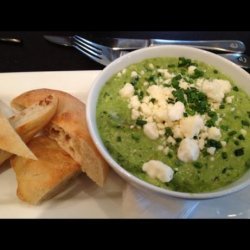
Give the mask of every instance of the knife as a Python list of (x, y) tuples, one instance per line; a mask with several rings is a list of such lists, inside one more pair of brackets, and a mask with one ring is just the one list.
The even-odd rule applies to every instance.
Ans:
[[(98, 40), (98, 42), (103, 45), (105, 45), (115, 50), (134, 50), (142, 48), (151, 46), (166, 45), (187, 45), (198, 48), (215, 51), (221, 52), (238, 53), (243, 53), (246, 49), (245, 45), (242, 41), (236, 40), (199, 40), (195, 41), (187, 40), (175, 40), (153, 39), (137, 39), (115, 38), (103, 38)], [(49, 41), (61, 45), (68, 46), (72, 46), (72, 36), (55, 36), (45, 35), (44, 38)]]
[(0, 38), (0, 42), (5, 42), (9, 43), (18, 44), (22, 43), (22, 40), (17, 38), (13, 38), (8, 37), (4, 38)]

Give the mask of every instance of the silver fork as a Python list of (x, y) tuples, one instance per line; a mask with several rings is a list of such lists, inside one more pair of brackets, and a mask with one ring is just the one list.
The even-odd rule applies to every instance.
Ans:
[(122, 56), (123, 55), (129, 53), (125, 51), (118, 51), (106, 46), (95, 43), (85, 39), (79, 36), (76, 35), (72, 37), (72, 42), (73, 42), (72, 46), (81, 52), (95, 61), (101, 64), (106, 66), (107, 65), (116, 59)]
[[(106, 66), (107, 65), (116, 59), (128, 53), (129, 53), (129, 51), (117, 50), (114, 49), (106, 46), (95, 43), (88, 40), (79, 36), (76, 35), (72, 37), (72, 46), (81, 52), (95, 61), (101, 64)], [(233, 62), (239, 66), (243, 68), (248, 69), (250, 68), (250, 59), (248, 55), (237, 53), (227, 53), (223, 54), (217, 54)]]

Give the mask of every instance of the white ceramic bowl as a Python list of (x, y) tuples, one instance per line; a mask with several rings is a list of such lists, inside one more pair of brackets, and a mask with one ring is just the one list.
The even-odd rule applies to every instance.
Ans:
[(145, 191), (157, 192), (159, 194), (168, 195), (181, 198), (194, 199), (205, 199), (218, 197), (238, 191), (242, 189), (250, 184), (250, 171), (246, 172), (241, 178), (231, 184), (213, 192), (199, 193), (189, 193), (173, 191), (161, 188), (148, 183), (138, 178), (131, 174), (119, 165), (111, 156), (104, 145), (99, 135), (96, 122), (96, 107), (99, 94), (103, 86), (112, 76), (131, 64), (137, 63), (147, 58), (162, 57), (184, 57), (197, 60), (213, 66), (221, 72), (228, 76), (240, 87), (250, 94), (250, 75), (238, 66), (231, 62), (215, 54), (202, 50), (185, 46), (174, 46), (168, 45), (166, 46), (161, 46), (142, 49), (132, 52), (114, 61), (103, 70), (95, 80), (88, 96), (87, 105), (87, 121), (89, 130), (95, 144), (100, 152), (116, 173), (133, 185)]

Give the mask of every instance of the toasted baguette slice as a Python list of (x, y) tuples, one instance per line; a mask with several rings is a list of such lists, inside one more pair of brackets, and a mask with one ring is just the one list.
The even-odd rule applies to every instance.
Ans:
[(26, 145), (11, 125), (7, 118), (0, 112), (0, 149), (8, 152), (14, 154), (27, 158), (31, 159), (36, 160), (35, 156)]
[(55, 139), (58, 143), (67, 153), (71, 155), (73, 159), (81, 165), (82, 171), (86, 173), (92, 180), (100, 186), (103, 186), (109, 169), (108, 165), (97, 150), (89, 134), (86, 121), (85, 108), (85, 104), (78, 100), (78, 99), (67, 93), (60, 91), (48, 89), (39, 89), (27, 92), (26, 92), (12, 100), (12, 106), (17, 109), (21, 110), (26, 107), (28, 107), (48, 94), (55, 95), (59, 100), (57, 112), (49, 124), (46, 128), (50, 138)]
[(18, 184), (17, 195), (23, 201), (33, 204), (37, 204), (44, 200), (50, 199), (65, 187), (69, 180), (81, 173), (80, 165), (73, 160), (57, 143), (56, 141), (44, 136), (39, 136), (34, 138), (27, 144), (39, 160), (36, 161), (17, 156), (11, 160), (11, 165), (15, 172)]
[[(24, 142), (28, 142), (32, 137), (47, 125), (56, 112), (57, 108), (58, 100), (55, 96), (51, 95), (47, 95), (43, 99), (27, 108), (15, 115), (10, 118), (9, 117), (9, 121), (13, 127), (22, 139)], [(0, 149), (0, 165), (6, 160), (11, 157), (12, 153)], [(12, 146), (14, 149), (14, 143)]]

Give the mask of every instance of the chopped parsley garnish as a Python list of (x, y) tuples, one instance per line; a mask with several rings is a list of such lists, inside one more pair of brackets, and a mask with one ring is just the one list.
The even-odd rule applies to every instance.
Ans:
[(244, 148), (238, 148), (240, 149), (236, 149), (234, 152), (234, 153), (236, 157), (244, 155)]
[(196, 68), (194, 71), (194, 73), (190, 76), (191, 78), (196, 79), (200, 77), (204, 76), (204, 72), (203, 71)]
[(192, 63), (191, 59), (187, 59), (183, 57), (180, 57), (178, 63), (178, 67), (189, 67)]
[(136, 121), (136, 125), (141, 126), (145, 125), (147, 122), (147, 121), (141, 119), (137, 119)]
[(199, 169), (202, 168), (202, 163), (198, 162), (194, 162), (193, 165), (194, 167)]
[(137, 142), (140, 140), (140, 136), (135, 134), (131, 134), (131, 138)]
[(224, 109), (225, 107), (224, 103), (223, 105), (222, 103), (219, 107), (220, 109)]
[(227, 159), (228, 158), (228, 154), (226, 152), (222, 152), (221, 155), (223, 159)]
[(218, 70), (214, 69), (213, 72), (214, 74), (218, 74)]
[(245, 140), (245, 138), (241, 133), (238, 137), (239, 140)]
[(171, 83), (174, 88), (179, 89), (180, 88), (179, 85), (179, 80), (181, 80), (182, 76), (179, 74), (177, 75), (176, 76), (172, 78)]
[(181, 102), (185, 104), (186, 102), (184, 94), (184, 91), (182, 89), (178, 89), (178, 90), (172, 92), (173, 96), (176, 97), (176, 100)]
[(121, 136), (117, 136), (116, 139), (117, 142), (121, 142), (122, 141)]
[(237, 146), (241, 145), (239, 144), (241, 143), (237, 140), (233, 142), (235, 143), (234, 144)]
[(238, 87), (236, 86), (235, 85), (232, 89), (237, 92), (239, 91)]
[(214, 148), (218, 149), (222, 148), (222, 145), (220, 141), (217, 141), (213, 139), (208, 139), (206, 145), (204, 146), (209, 147), (216, 147)]
[(172, 130), (170, 130), (172, 129), (168, 127), (166, 128), (165, 129), (165, 134), (168, 138), (168, 136), (172, 136), (173, 134)]
[(243, 120), (242, 119), (241, 124), (244, 126), (248, 126), (249, 128), (250, 124), (249, 121)]
[(230, 126), (225, 125), (221, 125), (220, 128), (225, 131), (228, 131), (229, 127)]
[(229, 136), (233, 136), (233, 135), (237, 134), (237, 132), (233, 130), (234, 131), (230, 131), (228, 134)]

